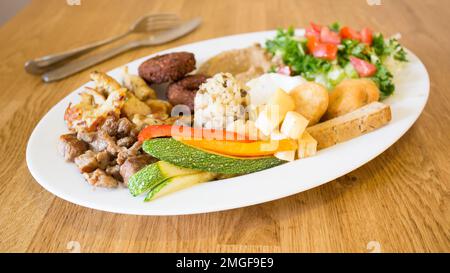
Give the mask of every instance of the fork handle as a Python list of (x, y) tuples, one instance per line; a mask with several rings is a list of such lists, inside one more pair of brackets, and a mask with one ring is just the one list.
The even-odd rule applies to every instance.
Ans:
[(112, 42), (122, 38), (129, 34), (130, 30), (119, 35), (92, 43), (84, 46), (69, 50), (64, 52), (48, 55), (31, 60), (30, 60), (25, 63), (25, 67), (26, 71), (32, 74), (40, 74), (51, 69), (51, 66), (55, 64), (81, 55), (85, 53), (101, 46)]
[(141, 46), (141, 44), (136, 42), (131, 42), (126, 44), (107, 50), (96, 55), (91, 56), (83, 59), (78, 59), (71, 62), (61, 67), (54, 70), (48, 72), (41, 76), (44, 82), (50, 82), (59, 80), (74, 74), (80, 71), (99, 63), (104, 61), (124, 52)]

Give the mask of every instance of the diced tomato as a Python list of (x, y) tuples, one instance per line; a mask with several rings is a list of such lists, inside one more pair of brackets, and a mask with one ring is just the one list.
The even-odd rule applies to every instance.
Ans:
[(196, 128), (186, 126), (164, 125), (150, 125), (141, 130), (138, 136), (138, 141), (143, 141), (154, 138), (161, 137), (179, 137), (188, 139), (192, 138), (197, 139), (210, 139), (223, 140), (245, 142), (252, 142), (248, 137), (232, 132), (221, 130), (208, 129)]
[(363, 28), (360, 32), (361, 37), (361, 41), (366, 44), (370, 46), (371, 44), (372, 46), (373, 35), (372, 30), (371, 30), (368, 28)]
[(279, 74), (286, 75), (286, 76), (290, 76), (291, 74), (291, 70), (289, 66), (281, 66), (277, 68), (276, 72)]
[(341, 29), (340, 34), (341, 38), (346, 39), (351, 39), (361, 41), (361, 35), (356, 31), (349, 27), (346, 26)]
[(317, 43), (314, 48), (312, 52), (312, 53), (314, 57), (323, 59), (328, 60), (334, 60), (336, 59), (338, 50), (337, 45), (333, 44)]
[(315, 31), (312, 27), (310, 27), (305, 29), (305, 37), (310, 38), (310, 37), (314, 37), (318, 39), (320, 38), (320, 32)]
[(312, 22), (310, 22), (310, 24), (313, 30), (319, 33), (320, 33), (320, 32), (322, 28), (322, 26), (314, 23)]
[(312, 21), (310, 24), (311, 26), (305, 29), (305, 37), (309, 38), (310, 37), (317, 37), (315, 38), (320, 39), (321, 26), (313, 23)]
[(322, 27), (320, 34), (320, 40), (322, 43), (326, 43), (338, 45), (341, 43), (341, 39), (338, 33), (336, 33), (330, 30), (328, 27), (324, 26), (325, 27)]
[(353, 56), (350, 56), (350, 61), (353, 66), (360, 76), (361, 77), (369, 77), (375, 74), (377, 70), (376, 66), (366, 61)]
[(309, 51), (309, 53), (313, 55), (314, 57), (328, 60), (332, 60), (336, 59), (338, 50), (337, 45), (333, 44), (322, 43), (318, 41), (319, 40), (314, 37), (309, 37), (307, 43), (307, 47)]
[(319, 38), (314, 36), (310, 36), (312, 37), (308, 37), (307, 43), (307, 47), (310, 53), (312, 54), (316, 45), (319, 41)]

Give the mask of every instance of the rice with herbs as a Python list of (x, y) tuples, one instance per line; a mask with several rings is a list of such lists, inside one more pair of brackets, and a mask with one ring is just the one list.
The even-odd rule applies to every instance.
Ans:
[(236, 120), (246, 120), (247, 118), (246, 108), (249, 103), (249, 97), (247, 92), (236, 80), (230, 73), (218, 73), (201, 85), (198, 90), (194, 101), (194, 126), (212, 129), (223, 129)]

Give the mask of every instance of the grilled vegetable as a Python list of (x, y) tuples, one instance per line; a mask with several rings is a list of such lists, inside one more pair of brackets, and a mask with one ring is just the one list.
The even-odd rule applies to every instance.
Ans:
[(171, 178), (167, 179), (151, 189), (145, 197), (145, 201), (151, 201), (162, 196), (190, 187), (197, 184), (210, 181), (217, 177), (217, 174), (206, 172), (197, 173), (188, 175), (178, 176)]
[(232, 141), (210, 140), (197, 140), (193, 139), (189, 140), (183, 140), (182, 138), (181, 142), (188, 145), (209, 151), (215, 152), (224, 155), (236, 156), (243, 157), (250, 157), (265, 156), (272, 155), (277, 152), (284, 151), (296, 150), (297, 146), (296, 141), (288, 139), (279, 140), (263, 141), (257, 141), (249, 143), (243, 143)]
[(152, 164), (145, 167), (136, 173), (129, 179), (128, 186), (130, 192), (133, 196), (137, 196), (148, 191), (153, 187), (168, 179), (176, 176), (193, 174), (200, 172), (197, 170), (183, 168), (173, 165), (167, 162), (161, 161)]
[(272, 157), (250, 158), (246, 159), (222, 155), (215, 153), (202, 150), (184, 144), (172, 138), (157, 138), (155, 139), (144, 141), (143, 147), (144, 151), (153, 156), (159, 159), (181, 167), (223, 174), (243, 174), (250, 173), (270, 168), (285, 163), (285, 161)]

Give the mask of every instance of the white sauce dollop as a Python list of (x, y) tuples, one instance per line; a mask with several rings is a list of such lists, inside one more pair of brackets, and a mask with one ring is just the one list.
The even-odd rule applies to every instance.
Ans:
[(246, 86), (249, 88), (250, 104), (256, 106), (264, 104), (268, 101), (271, 95), (279, 88), (289, 93), (292, 89), (301, 84), (308, 82), (300, 76), (296, 76), (292, 77), (276, 73), (266, 73), (257, 78), (253, 79), (246, 83)]

